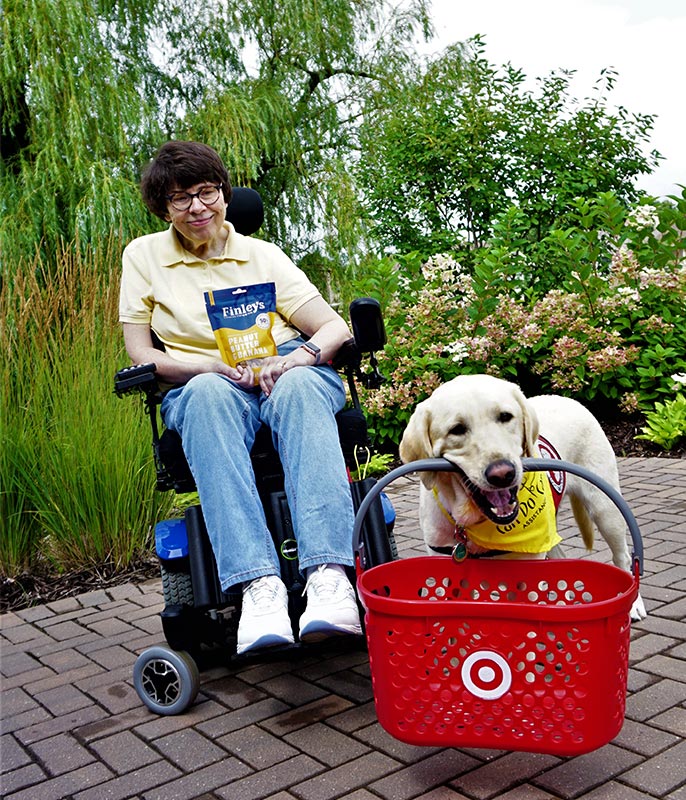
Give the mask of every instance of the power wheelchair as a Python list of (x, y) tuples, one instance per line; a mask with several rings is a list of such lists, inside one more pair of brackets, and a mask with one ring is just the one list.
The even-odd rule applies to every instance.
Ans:
[[(264, 425), (259, 431), (251, 455), (256, 484), (280, 562), (282, 580), (287, 586), (295, 643), (251, 654), (235, 655), (236, 638), (242, 593), (221, 590), (213, 553), (199, 503), (186, 508), (183, 518), (160, 521), (155, 527), (155, 544), (161, 570), (164, 604), (160, 617), (167, 645), (153, 646), (142, 652), (134, 665), (134, 686), (141, 700), (155, 713), (166, 715), (182, 713), (194, 700), (199, 687), (200, 670), (220, 655), (226, 662), (278, 656), (285, 651), (336, 646), (331, 642), (305, 645), (297, 641), (298, 621), (304, 609), (304, 580), (299, 571), (296, 542), (283, 484), (283, 471), (268, 429)], [(384, 380), (374, 354), (386, 343), (379, 303), (370, 298), (359, 298), (350, 305), (350, 321), (354, 337), (341, 348), (333, 364), (347, 379), (351, 403), (337, 415), (340, 440), (347, 467), (352, 471), (365, 462), (370, 451), (370, 441), (356, 386), (378, 388)], [(157, 490), (181, 493), (193, 492), (196, 486), (176, 431), (162, 428), (158, 413), (162, 398), (153, 363), (124, 368), (115, 374), (114, 391), (119, 397), (140, 394), (151, 428)], [(385, 494), (378, 496), (366, 516), (362, 537), (369, 566), (388, 562), (397, 556), (393, 535), (394, 510)], [(263, 218), (262, 201), (253, 189), (237, 188), (226, 215), (239, 232), (249, 235), (259, 229)], [(376, 482), (374, 478), (363, 478), (350, 483), (355, 512)], [(353, 646), (364, 646), (363, 637), (343, 637), (353, 639)], [(367, 360), (371, 369), (363, 371), (363, 361)], [(348, 574), (354, 584), (355, 576), (352, 568)]]

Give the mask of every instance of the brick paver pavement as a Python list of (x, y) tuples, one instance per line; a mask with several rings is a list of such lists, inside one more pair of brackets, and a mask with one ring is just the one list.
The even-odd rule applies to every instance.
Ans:
[[(620, 459), (623, 491), (642, 528), (646, 557), (642, 591), (650, 617), (633, 627), (626, 722), (615, 740), (597, 751), (573, 758), (492, 750), (411, 747), (392, 738), (376, 722), (366, 651), (357, 648), (230, 667), (219, 664), (203, 672), (198, 700), (183, 716), (157, 717), (143, 706), (132, 687), (132, 667), (138, 652), (163, 640), (158, 615), (162, 604), (160, 581), (93, 592), (0, 617), (2, 692), (0, 751), (1, 794), (8, 800), (191, 800), (254, 800), (258, 798), (317, 800), (344, 797), (354, 800), (490, 800), (639, 800), (643, 798), (686, 799), (686, 460)], [(416, 476), (399, 479), (390, 490), (398, 516), (396, 534), (401, 555), (422, 554), (416, 523)], [(561, 518), (567, 556), (585, 555), (569, 524), (569, 511), (563, 510)], [(594, 557), (608, 560), (603, 542)]]

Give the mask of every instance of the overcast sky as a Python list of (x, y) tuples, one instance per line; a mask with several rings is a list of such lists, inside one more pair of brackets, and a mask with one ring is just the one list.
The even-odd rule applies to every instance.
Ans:
[(586, 97), (604, 67), (612, 67), (620, 74), (609, 99), (612, 106), (623, 105), (631, 112), (657, 115), (650, 144), (666, 158), (652, 175), (641, 178), (638, 186), (657, 196), (681, 193), (676, 184), (686, 184), (686, 0), (470, 0), (433, 0), (433, 18), (437, 36), (430, 49), (439, 50), (451, 43), (464, 40), (478, 33), (485, 37), (487, 59), (496, 66), (510, 61), (532, 79), (559, 68), (577, 70), (574, 93), (579, 98)]

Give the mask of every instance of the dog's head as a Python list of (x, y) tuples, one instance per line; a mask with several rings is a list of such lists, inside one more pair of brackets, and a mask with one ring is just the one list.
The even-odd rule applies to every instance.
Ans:
[[(518, 514), (517, 494), (522, 478), (521, 457), (533, 455), (538, 432), (538, 418), (517, 385), (494, 377), (480, 374), (460, 376), (439, 387), (431, 396), (416, 407), (401, 440), (400, 455), (404, 463), (427, 458), (444, 457), (460, 469), (451, 475), (482, 513), (496, 523), (505, 524), (513, 520)], [(437, 482), (436, 474), (425, 472), (421, 474), (422, 483), (430, 490)]]

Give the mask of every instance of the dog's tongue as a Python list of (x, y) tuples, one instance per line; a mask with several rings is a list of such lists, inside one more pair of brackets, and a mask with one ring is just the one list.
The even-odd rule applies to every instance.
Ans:
[(483, 493), (494, 514), (500, 517), (506, 517), (513, 513), (516, 507), (516, 496), (511, 489), (505, 490), (487, 491)]

